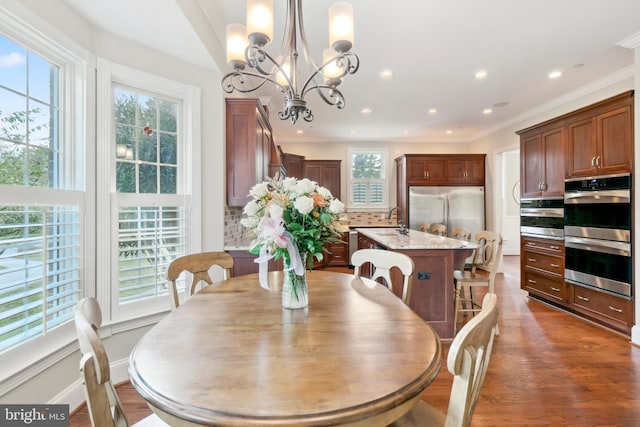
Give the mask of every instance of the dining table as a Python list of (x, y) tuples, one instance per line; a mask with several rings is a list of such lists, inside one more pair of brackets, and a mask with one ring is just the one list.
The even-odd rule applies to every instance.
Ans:
[(310, 303), (303, 309), (283, 309), (281, 303), (282, 271), (268, 272), (269, 290), (259, 286), (258, 273), (238, 276), (204, 288), (188, 299), (149, 330), (134, 347), (129, 359), (129, 375), (132, 384), (154, 412), (171, 426), (385, 426), (399, 418), (415, 404), (440, 370), (442, 359), (441, 341), (435, 331), (385, 286), (375, 281), (345, 273), (315, 270), (306, 272)]

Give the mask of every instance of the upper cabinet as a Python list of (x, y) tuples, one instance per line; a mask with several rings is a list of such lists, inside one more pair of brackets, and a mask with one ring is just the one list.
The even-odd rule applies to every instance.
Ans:
[(473, 155), (471, 156), (454, 156), (456, 158), (446, 159), (447, 184), (464, 185), (484, 185), (485, 179), (485, 155)]
[(521, 172), (521, 180), (520, 185), (522, 198), (564, 196), (565, 132), (564, 125), (552, 124), (530, 128), (520, 132)]
[(270, 173), (279, 168), (272, 160), (275, 149), (272, 132), (265, 110), (257, 99), (228, 99), (226, 101), (226, 172), (227, 206), (244, 206), (249, 200), (249, 190), (257, 183), (267, 179)]
[(303, 177), (311, 180), (328, 189), (334, 197), (340, 199), (341, 195), (340, 187), (341, 183), (341, 160), (304, 160), (303, 167)]
[(568, 143), (566, 165), (566, 174), (567, 178), (632, 172), (633, 154), (633, 92), (626, 92), (618, 96), (606, 100), (588, 107), (575, 113), (575, 115), (567, 120)]
[(423, 186), (466, 185), (485, 185), (485, 154), (436, 154), (432, 155), (422, 154), (405, 154), (395, 159), (398, 173), (398, 180), (403, 182), (403, 187), (408, 185)]

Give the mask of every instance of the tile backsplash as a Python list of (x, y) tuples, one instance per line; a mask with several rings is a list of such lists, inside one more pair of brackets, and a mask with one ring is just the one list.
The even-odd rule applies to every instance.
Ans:
[[(248, 243), (251, 239), (253, 234), (239, 223), (243, 216), (242, 207), (231, 207), (225, 206), (224, 238), (225, 246), (241, 246)], [(349, 225), (361, 226), (376, 225), (384, 226), (396, 223), (396, 211), (394, 211), (391, 221), (386, 219), (387, 210), (377, 212), (345, 212), (344, 217), (348, 218)]]

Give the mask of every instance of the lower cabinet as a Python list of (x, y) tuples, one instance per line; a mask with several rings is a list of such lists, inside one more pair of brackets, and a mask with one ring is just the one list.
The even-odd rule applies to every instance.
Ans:
[(344, 243), (339, 242), (331, 243), (327, 244), (327, 248), (328, 252), (324, 254), (326, 258), (326, 266), (338, 267), (347, 266), (349, 263), (349, 253), (348, 240), (349, 236), (348, 232), (344, 232), (341, 237), (341, 239)]
[[(234, 258), (234, 265), (232, 271), (232, 277), (253, 273), (257, 273), (259, 270), (259, 264), (254, 262), (258, 255), (254, 255), (245, 250), (229, 250), (228, 253)], [(269, 271), (283, 270), (283, 265), (282, 260), (275, 261), (271, 260), (268, 264)]]
[(549, 303), (591, 321), (625, 334), (630, 335), (633, 324), (633, 302), (623, 297), (620, 297), (594, 289), (584, 287), (565, 282), (564, 277), (564, 245), (562, 241), (521, 236), (521, 288), (529, 292), (531, 296)]
[(612, 295), (594, 289), (590, 289), (567, 283), (568, 290), (569, 304), (570, 308), (590, 319), (626, 334), (630, 334), (631, 328), (633, 325), (633, 302), (625, 298)]

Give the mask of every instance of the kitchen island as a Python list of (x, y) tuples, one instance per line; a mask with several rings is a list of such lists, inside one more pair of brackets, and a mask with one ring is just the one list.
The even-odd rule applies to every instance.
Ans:
[[(413, 259), (415, 266), (412, 282), (412, 291), (409, 305), (412, 310), (429, 323), (442, 339), (451, 339), (454, 335), (454, 285), (453, 272), (460, 267), (467, 258), (471, 256), (477, 245), (472, 243), (413, 230), (407, 230), (408, 234), (400, 234), (397, 229), (385, 228), (358, 228), (358, 249), (375, 248), (396, 251), (407, 255)], [(396, 283), (402, 283), (400, 271), (393, 271), (392, 280)], [(399, 296), (402, 289), (393, 289), (394, 293)], [(363, 269), (365, 276), (367, 270)]]

